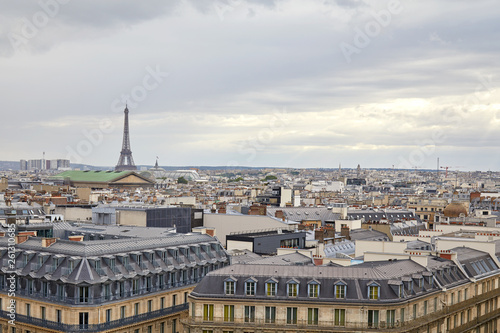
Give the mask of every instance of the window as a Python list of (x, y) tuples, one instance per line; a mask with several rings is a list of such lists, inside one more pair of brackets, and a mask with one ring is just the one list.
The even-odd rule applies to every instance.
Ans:
[(277, 284), (278, 283), (270, 282), (268, 283), (266, 283), (266, 292), (267, 296), (276, 296)]
[(457, 294), (457, 302), (461, 302), (461, 291), (458, 291)]
[(145, 280), (146, 287), (146, 291), (150, 292), (152, 288), (152, 279), (149, 275), (149, 277), (146, 277)]
[(120, 309), (120, 319), (124, 319), (125, 318), (126, 310), (126, 306), (121, 306)]
[(334, 325), (337, 326), (345, 326), (345, 316), (346, 310), (344, 309), (335, 309), (334, 318)]
[(205, 321), (213, 321), (214, 311), (214, 305), (212, 304), (204, 304), (204, 308), (203, 319)]
[(368, 291), (369, 299), (374, 300), (380, 299), (379, 298), (379, 286), (377, 285), (369, 285), (368, 287)]
[(399, 298), (403, 298), (404, 296), (404, 287), (401, 283), (401, 285), (397, 286), (398, 292), (398, 296)]
[(455, 304), (455, 294), (453, 293), (451, 293), (451, 305)]
[(106, 312), (106, 322), (110, 322), (111, 320), (111, 316), (112, 312), (111, 312), (112, 310), (111, 309), (107, 309)]
[(424, 310), (424, 315), (427, 315), (428, 307), (428, 301), (426, 301), (428, 300), (424, 301), (423, 312)]
[(319, 284), (315, 283), (312, 283), (308, 284), (308, 296), (312, 298), (317, 298), (319, 295)]
[(275, 323), (276, 317), (276, 307), (270, 307), (266, 306), (265, 309), (265, 322), (268, 323)]
[(390, 328), (394, 327), (395, 323), (395, 310), (387, 310), (386, 313), (386, 322), (388, 327)]
[(138, 315), (139, 313), (139, 303), (134, 303), (134, 315)]
[(400, 320), (402, 324), (405, 320), (405, 309), (403, 308), (401, 308), (400, 313)]
[(379, 319), (379, 310), (368, 310), (368, 327), (372, 327), (374, 328), (378, 327)]
[(152, 325), (149, 325), (147, 328), (147, 333), (152, 333)]
[(188, 292), (184, 292), (184, 303), (188, 303)]
[(26, 316), (29, 317), (31, 316), (31, 305), (29, 304), (27, 304), (25, 305), (26, 309)]
[(57, 309), (56, 310), (56, 319), (57, 323), (61, 323), (62, 321), (62, 314), (61, 310)]
[(161, 323), (160, 324), (160, 333), (165, 333), (165, 323), (163, 322)]
[(177, 295), (173, 294), (175, 295), (172, 295), (172, 306), (174, 306), (178, 303), (176, 302), (177, 300)]
[(125, 295), (125, 282), (121, 281), (118, 285), (119, 285), (119, 295), (120, 297), (124, 297)]
[(111, 291), (110, 284), (105, 284), (104, 287), (104, 298), (105, 300), (109, 300), (111, 295)]
[(80, 303), (88, 303), (89, 299), (89, 287), (79, 287), (79, 299)]
[(298, 284), (296, 283), (288, 283), (287, 286), (287, 293), (289, 297), (296, 297), (298, 293)]
[(158, 276), (159, 282), (159, 288), (162, 289), (165, 287), (165, 276), (166, 275), (162, 274)]
[(467, 300), (468, 296), (468, 289), (467, 287), (464, 291), (464, 300)]
[(46, 308), (43, 306), (40, 307), (41, 318), (42, 320), (46, 320)]
[(139, 292), (139, 281), (138, 279), (134, 279), (133, 281), (132, 279), (132, 293), (133, 295), (137, 295)]
[(228, 295), (234, 295), (235, 287), (235, 282), (233, 281), (225, 281), (225, 294)]
[(346, 290), (346, 285), (344, 284), (336, 284), (335, 287), (335, 298), (339, 299), (343, 299), (345, 298)]
[(163, 309), (165, 306), (165, 297), (161, 297), (160, 300), (160, 309)]
[(177, 325), (177, 319), (173, 319), (172, 322), (172, 333), (177, 333), (177, 329), (176, 331)]
[(255, 294), (255, 287), (256, 283), (252, 281), (248, 281), (246, 282), (245, 283), (245, 294), (248, 296), (254, 296)]
[(413, 319), (416, 319), (417, 317), (417, 304), (413, 304)]
[[(28, 280), (27, 286), (28, 292), (29, 295), (33, 294), (33, 280)], [(4, 278), (0, 279), (1, 283), (0, 284), (3, 284), (3, 279)], [(3, 286), (1, 286), (0, 287), (2, 287), (3, 290)]]
[(48, 283), (44, 281), (42, 283), (42, 289), (43, 297), (47, 297), (49, 296), (49, 292)]
[(287, 307), (287, 324), (296, 324), (297, 322), (297, 308), (295, 307)]
[(148, 300), (147, 303), (147, 310), (148, 312), (152, 312), (152, 300)]
[(79, 315), (79, 321), (80, 329), (88, 329), (88, 312), (80, 312)]
[(58, 286), (57, 284), (57, 294), (58, 300), (63, 300), (64, 298), (64, 285), (59, 284)]
[(224, 322), (233, 322), (234, 320), (234, 305), (224, 305)]
[(245, 306), (244, 309), (245, 322), (254, 322), (255, 320), (255, 306)]
[(318, 308), (308, 308), (308, 325), (318, 325)]

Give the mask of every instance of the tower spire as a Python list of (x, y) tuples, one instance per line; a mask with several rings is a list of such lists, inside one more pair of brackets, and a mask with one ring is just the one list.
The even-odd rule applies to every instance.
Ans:
[(115, 171), (138, 170), (134, 163), (130, 146), (129, 128), (129, 124), (128, 117), (129, 111), (126, 103), (124, 111), (124, 128), (123, 137), (122, 148), (118, 162), (115, 168)]

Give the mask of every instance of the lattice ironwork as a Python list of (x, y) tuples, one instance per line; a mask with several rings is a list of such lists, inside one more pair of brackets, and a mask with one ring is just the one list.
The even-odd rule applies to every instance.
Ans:
[(129, 111), (127, 105), (124, 110), (124, 126), (123, 139), (122, 148), (118, 162), (115, 168), (116, 171), (137, 170), (137, 168), (134, 163), (130, 146), (129, 127), (128, 115)]

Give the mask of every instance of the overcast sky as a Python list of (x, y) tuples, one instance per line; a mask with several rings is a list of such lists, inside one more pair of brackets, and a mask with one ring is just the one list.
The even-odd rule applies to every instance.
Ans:
[(352, 167), (405, 167), (435, 168), (438, 156), (442, 165), (461, 170), (500, 170), (500, 7), (497, 0), (360, 1), (348, 0), (157, 0), (143, 1), (127, 0), (87, 1), (45, 0), (31, 2), (0, 0), (0, 107), (2, 118), (0, 125), (1, 160), (40, 159), (44, 150), (48, 159), (69, 157), (72, 162), (112, 166), (117, 163), (122, 142), (124, 100), (129, 103), (131, 144), (135, 164), (153, 164), (157, 155), (160, 165), (229, 165), (295, 167)]

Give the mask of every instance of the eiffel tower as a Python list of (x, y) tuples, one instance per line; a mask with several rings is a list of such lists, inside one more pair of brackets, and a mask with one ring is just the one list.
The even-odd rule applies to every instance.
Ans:
[(124, 110), (124, 116), (125, 114), (124, 123), (124, 128), (122, 148), (118, 162), (115, 168), (115, 171), (138, 170), (134, 163), (132, 155), (132, 152), (130, 148), (129, 128), (128, 115), (129, 111), (127, 105)]

